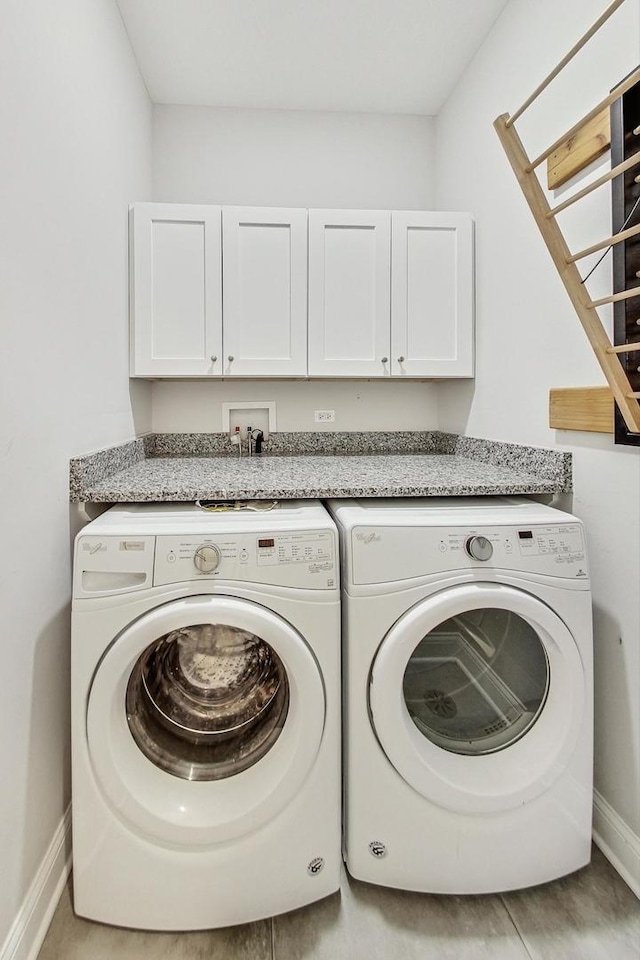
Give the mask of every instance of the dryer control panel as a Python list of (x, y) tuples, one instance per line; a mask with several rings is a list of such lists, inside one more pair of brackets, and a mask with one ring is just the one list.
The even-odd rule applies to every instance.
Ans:
[(579, 522), (563, 522), (554, 524), (494, 525), (449, 527), (429, 526), (355, 526), (351, 532), (351, 579), (356, 584), (384, 583), (427, 576), (460, 569), (474, 569), (486, 571), (493, 569), (533, 573), (554, 577), (589, 580), (583, 528)]

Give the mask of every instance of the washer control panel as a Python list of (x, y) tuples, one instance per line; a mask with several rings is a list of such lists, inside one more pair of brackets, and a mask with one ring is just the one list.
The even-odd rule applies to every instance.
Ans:
[(338, 585), (335, 536), (330, 530), (262, 534), (248, 534), (220, 535), (209, 538), (190, 535), (157, 537), (154, 570), (154, 584), (159, 585), (195, 580), (202, 578), (245, 581), (311, 588), (334, 588)]
[(282, 534), (272, 537), (260, 537), (257, 541), (257, 562), (259, 566), (295, 563), (326, 563), (332, 559), (332, 538), (330, 532), (324, 533), (294, 533)]

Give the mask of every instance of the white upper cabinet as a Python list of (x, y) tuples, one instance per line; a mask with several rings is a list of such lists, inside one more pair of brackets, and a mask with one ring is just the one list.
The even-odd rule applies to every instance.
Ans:
[(130, 211), (131, 244), (131, 375), (142, 377), (282, 377), (447, 378), (473, 377), (474, 303), (473, 221), (469, 213), (409, 212), (232, 207), (191, 204), (136, 203)]
[(221, 208), (209, 205), (138, 203), (130, 210), (131, 314), (131, 375), (144, 377), (221, 375), (222, 371), (221, 229)]
[(307, 211), (303, 209), (223, 207), (223, 375), (228, 376), (307, 376)]
[(308, 372), (310, 376), (384, 377), (390, 375), (390, 237), (391, 213), (386, 211), (309, 210), (309, 361)]
[(467, 213), (411, 212), (394, 212), (392, 222), (391, 372), (394, 376), (421, 377), (473, 377), (474, 284), (473, 267), (473, 220)]

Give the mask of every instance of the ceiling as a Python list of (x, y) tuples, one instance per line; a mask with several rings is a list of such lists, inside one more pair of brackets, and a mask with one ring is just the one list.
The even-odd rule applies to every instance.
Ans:
[(130, 40), (152, 100), (159, 103), (282, 109), (436, 115), (508, 0), (117, 0)]

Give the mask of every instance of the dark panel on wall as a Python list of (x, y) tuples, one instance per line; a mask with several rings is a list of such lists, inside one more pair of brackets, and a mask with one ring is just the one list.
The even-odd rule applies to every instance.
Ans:
[[(636, 85), (614, 103), (611, 109), (611, 166), (616, 165), (640, 150), (640, 83)], [(612, 222), (613, 234), (640, 223), (640, 183), (635, 181), (640, 173), (640, 166), (635, 166), (612, 181)], [(640, 284), (640, 234), (613, 247), (613, 290), (617, 293)], [(640, 297), (614, 303), (614, 344), (640, 343)], [(640, 391), (640, 352), (621, 355), (633, 391)], [(615, 443), (640, 446), (640, 433), (630, 433), (616, 407), (615, 426)]]

